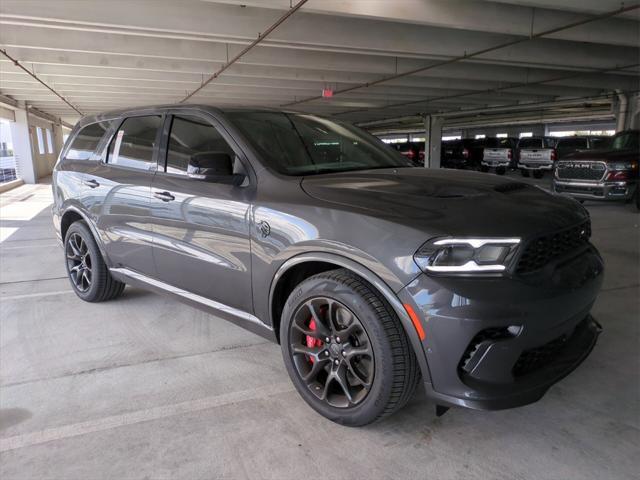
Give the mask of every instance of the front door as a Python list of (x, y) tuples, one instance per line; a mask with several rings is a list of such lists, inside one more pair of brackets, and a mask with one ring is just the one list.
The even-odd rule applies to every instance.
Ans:
[(249, 313), (253, 312), (251, 290), (251, 259), (249, 225), (250, 200), (254, 189), (247, 179), (243, 185), (238, 186), (227, 183), (216, 183), (190, 177), (186, 169), (193, 158), (225, 153), (233, 160), (235, 174), (247, 167), (240, 158), (241, 152), (224, 130), (210, 116), (176, 113), (167, 123), (168, 134), (166, 144), (166, 164), (161, 160), (151, 188), (151, 203), (154, 241), (153, 250), (158, 279), (171, 285), (206, 298)]
[(88, 171), (84, 177), (85, 190), (83, 195), (90, 214), (96, 221), (96, 226), (104, 244), (107, 256), (111, 267), (125, 267), (147, 275), (155, 275), (155, 266), (153, 260), (150, 215), (151, 182), (157, 166), (157, 146), (160, 136), (163, 119), (162, 115), (133, 116), (124, 120), (109, 143), (105, 157), (92, 171)]

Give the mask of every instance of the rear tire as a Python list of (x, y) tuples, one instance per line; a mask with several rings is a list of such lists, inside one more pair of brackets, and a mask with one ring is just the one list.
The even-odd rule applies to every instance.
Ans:
[(415, 355), (400, 321), (391, 306), (368, 282), (345, 269), (339, 269), (318, 274), (307, 279), (294, 288), (284, 307), (280, 329), (281, 346), (285, 365), (292, 381), (302, 398), (317, 412), (336, 423), (349, 426), (362, 426), (376, 421), (397, 411), (411, 398), (420, 379), (420, 372)]
[(520, 171), (522, 176), (525, 177), (529, 177), (530, 175), (529, 171), (525, 169), (521, 169)]
[(66, 269), (71, 284), (78, 297), (87, 302), (99, 302), (114, 299), (121, 295), (125, 287), (125, 283), (115, 280), (111, 275), (103, 259), (97, 244), (88, 226), (83, 221), (77, 221), (70, 226), (66, 233), (64, 243)]
[(544, 172), (539, 170), (534, 170), (533, 173), (533, 177), (537, 179), (539, 179), (543, 178), (544, 174)]

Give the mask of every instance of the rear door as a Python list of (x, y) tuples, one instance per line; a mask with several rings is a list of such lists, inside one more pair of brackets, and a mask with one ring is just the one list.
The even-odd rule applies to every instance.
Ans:
[(157, 147), (160, 137), (163, 116), (157, 114), (128, 117), (121, 122), (102, 153), (103, 158), (94, 169), (86, 173), (83, 181), (88, 188), (83, 196), (90, 213), (95, 220), (98, 231), (105, 246), (105, 250), (111, 266), (128, 268), (144, 274), (154, 276), (155, 268), (152, 255), (152, 242), (150, 216), (150, 192), (152, 179), (157, 167)]
[(246, 160), (234, 141), (215, 119), (206, 114), (176, 111), (167, 121), (165, 138), (159, 170), (153, 179), (151, 204), (152, 208), (154, 244), (153, 249), (158, 279), (170, 285), (249, 313), (253, 311), (251, 287), (250, 208), (255, 186), (246, 178), (244, 184), (238, 186), (228, 183), (216, 183), (190, 177), (187, 171), (190, 159), (209, 154), (226, 153), (234, 160), (233, 173), (248, 173)]
[[(54, 184), (54, 194), (58, 196), (59, 201), (81, 197), (88, 187), (84, 183), (85, 174), (95, 170), (97, 163), (100, 159), (97, 153), (98, 146), (110, 127), (111, 122), (105, 121), (86, 125), (73, 134), (68, 145), (63, 149), (60, 162), (55, 167), (53, 173), (55, 178)], [(65, 172), (59, 176), (58, 172)]]

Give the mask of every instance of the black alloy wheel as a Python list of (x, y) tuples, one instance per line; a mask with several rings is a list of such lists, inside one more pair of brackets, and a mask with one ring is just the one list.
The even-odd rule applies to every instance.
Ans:
[(337, 423), (350, 426), (362, 426), (376, 421), (397, 411), (411, 398), (420, 379), (420, 369), (410, 341), (398, 316), (382, 295), (368, 281), (345, 269), (338, 269), (317, 274), (306, 279), (294, 287), (283, 307), (279, 329), (283, 359), (289, 375), (299, 394), (316, 412)]
[(370, 340), (360, 321), (355, 314), (339, 301), (325, 297), (316, 297), (307, 300), (299, 307), (290, 326), (291, 331), (289, 337), (295, 368), (309, 390), (321, 401), (339, 409), (359, 404), (366, 396), (371, 386), (375, 370), (375, 362)]
[(78, 233), (73, 233), (68, 238), (66, 244), (66, 250), (67, 266), (70, 279), (77, 290), (83, 293), (88, 291), (91, 287), (92, 275), (92, 261), (87, 244)]
[(71, 224), (66, 232), (64, 241), (65, 263), (70, 282), (77, 296), (83, 300), (90, 302), (98, 302), (112, 299), (121, 295), (126, 285), (112, 277), (89, 227), (82, 221), (78, 221)]

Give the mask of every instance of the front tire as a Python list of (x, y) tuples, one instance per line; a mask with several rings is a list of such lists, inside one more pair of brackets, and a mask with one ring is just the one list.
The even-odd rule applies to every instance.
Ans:
[(78, 297), (88, 302), (99, 302), (113, 299), (121, 295), (125, 287), (124, 283), (116, 280), (112, 277), (103, 259), (97, 244), (87, 225), (81, 221), (77, 221), (70, 226), (66, 233), (64, 244), (66, 269), (71, 284)]
[(417, 360), (398, 317), (382, 296), (366, 281), (345, 269), (339, 269), (318, 274), (307, 279), (294, 288), (285, 305), (280, 326), (280, 338), (285, 365), (295, 387), (306, 402), (320, 414), (337, 423), (349, 426), (362, 426), (378, 420), (397, 411), (412, 397), (420, 377)]

